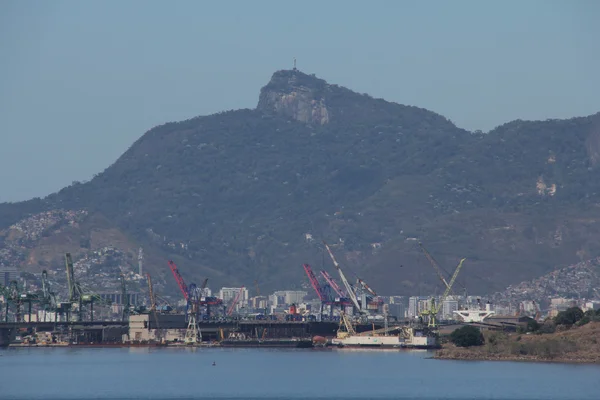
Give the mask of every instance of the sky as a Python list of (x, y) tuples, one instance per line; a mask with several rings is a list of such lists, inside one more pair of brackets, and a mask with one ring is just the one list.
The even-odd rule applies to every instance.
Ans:
[(0, 0), (0, 202), (43, 197), (76, 181), (86, 181), (109, 166), (146, 131), (159, 124), (232, 109), (256, 107), (260, 90), (276, 70), (292, 68), (295, 56), (300, 70), (362, 93), (403, 104), (419, 106), (440, 113), (462, 128), (486, 132), (513, 119), (571, 118), (600, 112), (600, 43), (600, 2), (594, 0), (462, 1), (243, 1), (154, 1), (150, 0), (60, 1)]

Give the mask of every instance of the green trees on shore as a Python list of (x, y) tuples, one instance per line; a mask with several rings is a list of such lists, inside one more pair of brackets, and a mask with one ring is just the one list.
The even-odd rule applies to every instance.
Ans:
[(483, 335), (479, 329), (473, 326), (466, 325), (452, 332), (450, 336), (450, 341), (458, 347), (462, 347), (479, 346), (484, 344), (484, 339)]

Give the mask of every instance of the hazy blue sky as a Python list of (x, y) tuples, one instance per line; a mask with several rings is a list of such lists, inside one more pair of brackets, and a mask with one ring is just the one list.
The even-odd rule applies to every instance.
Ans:
[(559, 118), (586, 115), (600, 111), (600, 1), (362, 1), (150, 1), (0, 1), (0, 202), (47, 195), (76, 180), (86, 180), (114, 162), (140, 135), (157, 124), (232, 109), (256, 107), (259, 91), (275, 70), (292, 67), (292, 59), (297, 56), (299, 69), (335, 83), (391, 101), (428, 108), (449, 118), (462, 128), (488, 130), (509, 120)]

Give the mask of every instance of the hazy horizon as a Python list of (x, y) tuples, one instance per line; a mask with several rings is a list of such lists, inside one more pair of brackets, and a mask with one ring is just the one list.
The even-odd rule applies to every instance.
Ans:
[(0, 4), (0, 46), (4, 61), (0, 66), (0, 135), (0, 202), (43, 197), (75, 181), (87, 180), (110, 165), (146, 131), (157, 125), (227, 110), (256, 107), (260, 90), (276, 70), (291, 68), (295, 56), (300, 70), (352, 90), (397, 103), (421, 107), (443, 115), (463, 129), (488, 131), (514, 119), (535, 120), (584, 116), (599, 113), (600, 59), (597, 49), (599, 3), (594, 1), (464, 2), (407, 2), (385, 1), (370, 3), (345, 1), (289, 3), (266, 1), (258, 3), (181, 1), (174, 3), (151, 1), (55, 2), (5, 1)]

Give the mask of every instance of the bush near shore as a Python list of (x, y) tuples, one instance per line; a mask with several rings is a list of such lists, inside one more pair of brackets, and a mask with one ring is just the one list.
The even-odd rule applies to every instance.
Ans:
[[(560, 313), (553, 319), (549, 319), (540, 324), (535, 321), (530, 322), (527, 326), (515, 333), (488, 331), (482, 333), (482, 340), (480, 345), (471, 344), (464, 346), (464, 327), (456, 330), (450, 337), (451, 344), (447, 344), (436, 353), (436, 358), (456, 359), (491, 360), (517, 360), (540, 361), (573, 362), (589, 362), (600, 363), (600, 312), (591, 310), (584, 312), (576, 306)], [(456, 342), (453, 337), (463, 338)], [(471, 332), (468, 337), (473, 337)]]

